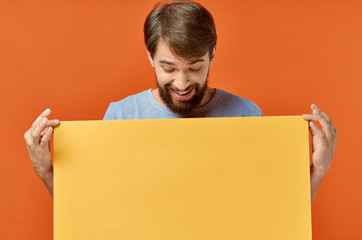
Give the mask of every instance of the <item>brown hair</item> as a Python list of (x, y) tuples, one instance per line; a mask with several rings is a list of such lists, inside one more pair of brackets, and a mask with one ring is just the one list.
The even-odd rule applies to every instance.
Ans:
[(199, 4), (191, 1), (173, 1), (169, 2), (161, 2), (157, 4), (147, 17), (144, 26), (144, 38), (147, 50), (150, 52), (152, 59), (156, 51), (158, 43), (161, 38), (166, 41), (172, 53), (177, 56), (187, 59), (200, 57), (204, 55), (208, 52), (210, 59), (217, 39), (215, 26), (213, 18), (209, 11)]

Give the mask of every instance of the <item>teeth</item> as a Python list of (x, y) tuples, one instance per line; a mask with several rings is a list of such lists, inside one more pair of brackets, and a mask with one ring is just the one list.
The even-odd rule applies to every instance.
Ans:
[(191, 90), (191, 89), (188, 91), (183, 91), (183, 92), (172, 90), (175, 92), (180, 95), (184, 95), (188, 94)]

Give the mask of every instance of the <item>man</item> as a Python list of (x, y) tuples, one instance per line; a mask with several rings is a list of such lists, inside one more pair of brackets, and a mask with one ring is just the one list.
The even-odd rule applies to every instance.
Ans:
[[(161, 3), (154, 8), (145, 21), (144, 30), (145, 42), (149, 59), (155, 71), (158, 88), (142, 92), (115, 103), (111, 103), (105, 115), (104, 120), (117, 119), (146, 119), (192, 117), (226, 117), (259, 116), (263, 115), (259, 108), (251, 101), (231, 94), (219, 89), (214, 89), (207, 86), (207, 79), (210, 67), (215, 56), (217, 38), (214, 21), (210, 13), (203, 7), (196, 3), (185, 1), (176, 1), (169, 3)], [(337, 131), (327, 114), (316, 106), (312, 104), (312, 114), (303, 114), (303, 118), (310, 121), (310, 128), (313, 138), (313, 162), (310, 168), (311, 179), (311, 200), (313, 201), (319, 186), (331, 165), (334, 155)], [(59, 124), (59, 120), (47, 120), (51, 110), (47, 109), (36, 119), (32, 126), (24, 135), (35, 172), (39, 175), (51, 194), (53, 193), (53, 169), (49, 145), (49, 141), (54, 127)], [(320, 122), (322, 129), (316, 126), (313, 121)]]

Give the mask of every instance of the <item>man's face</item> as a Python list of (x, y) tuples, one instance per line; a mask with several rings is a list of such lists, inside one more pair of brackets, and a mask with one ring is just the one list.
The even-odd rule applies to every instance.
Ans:
[(155, 69), (157, 83), (158, 87), (159, 95), (163, 103), (172, 111), (182, 115), (186, 115), (190, 113), (202, 103), (207, 89), (207, 80), (210, 64), (211, 64), (208, 52), (203, 57), (186, 60), (173, 55), (168, 46), (162, 39), (158, 44), (157, 50), (153, 59), (149, 56), (151, 63)]

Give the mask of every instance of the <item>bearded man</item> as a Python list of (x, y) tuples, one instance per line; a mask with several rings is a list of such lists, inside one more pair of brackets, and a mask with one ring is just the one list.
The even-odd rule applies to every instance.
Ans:
[[(194, 117), (230, 117), (263, 116), (262, 112), (252, 101), (226, 92), (220, 89), (212, 88), (207, 85), (207, 79), (210, 67), (215, 57), (217, 38), (214, 21), (210, 12), (198, 3), (187, 1), (160, 2), (147, 17), (144, 26), (144, 38), (149, 60), (155, 70), (156, 80), (158, 88), (145, 91), (128, 97), (120, 101), (111, 103), (105, 115), (103, 120), (136, 119), (152, 119)], [(313, 138), (313, 162), (310, 168), (311, 178), (311, 196), (313, 201), (319, 186), (331, 165), (333, 159), (336, 142), (337, 131), (327, 114), (313, 104), (311, 114), (304, 114), (303, 118), (310, 121), (310, 128)], [(49, 120), (50, 109), (47, 109), (36, 119), (32, 126), (24, 135), (35, 172), (39, 175), (51, 194), (53, 193), (53, 171), (52, 160), (49, 148), (49, 140), (53, 132), (53, 128), (59, 124), (59, 120)], [(322, 129), (315, 125), (313, 121), (320, 122)]]

